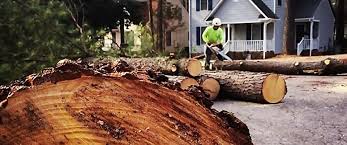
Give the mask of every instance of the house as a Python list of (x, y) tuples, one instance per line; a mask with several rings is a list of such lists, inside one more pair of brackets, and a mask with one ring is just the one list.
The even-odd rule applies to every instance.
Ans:
[[(265, 59), (265, 52), (273, 51), (276, 54), (282, 53), (285, 10), (285, 0), (192, 0), (191, 26), (193, 53), (200, 53), (203, 51), (204, 43), (201, 38), (201, 35), (206, 27), (210, 24), (213, 18), (220, 18), (223, 24), (222, 27), (225, 32), (225, 41), (224, 48), (225, 53), (230, 52), (263, 52), (263, 56)], [(296, 0), (295, 13), (296, 32), (295, 48), (298, 55), (300, 55), (303, 50), (310, 50), (311, 53), (315, 48), (319, 51), (325, 51), (333, 45), (334, 23), (335, 19), (330, 0)]]
[[(165, 7), (164, 13), (166, 12), (170, 13), (170, 17), (175, 17), (173, 18), (164, 18), (164, 24), (163, 42), (165, 46), (165, 52), (175, 52), (182, 48), (188, 47), (189, 25), (188, 0), (165, 0)], [(131, 44), (134, 51), (140, 50), (142, 44), (143, 39), (139, 31), (140, 26), (134, 25), (128, 26), (130, 27), (125, 27), (125, 31), (126, 35), (130, 33), (132, 34), (127, 36), (134, 37), (130, 39), (125, 39), (125, 44)], [(158, 0), (152, 0), (152, 9), (154, 13), (153, 20), (155, 30), (157, 27), (157, 19), (155, 15), (158, 10)], [(119, 46), (121, 37), (120, 36), (120, 32), (117, 28), (113, 31), (115, 32), (114, 40)], [(147, 2), (142, 2), (144, 5), (143, 9), (143, 13), (149, 13), (148, 11)], [(150, 21), (147, 14), (143, 21)], [(108, 46), (108, 38), (104, 43)], [(177, 12), (173, 14), (172, 12)]]

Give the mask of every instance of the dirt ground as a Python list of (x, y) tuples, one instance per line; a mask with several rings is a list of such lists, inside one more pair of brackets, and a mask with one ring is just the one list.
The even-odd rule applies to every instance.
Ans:
[(287, 81), (288, 93), (282, 104), (267, 105), (231, 100), (222, 100), (215, 102), (214, 108), (220, 111), (225, 110), (233, 112), (239, 118), (248, 125), (253, 142), (256, 145), (347, 145), (347, 75), (343, 76), (285, 76)]
[(315, 61), (319, 61), (329, 58), (343, 59), (347, 59), (347, 54), (340, 54), (338, 55), (332, 55), (316, 56), (312, 56), (308, 57), (310, 56), (305, 57), (293, 55), (289, 55), (285, 56), (281, 55), (268, 59), (262, 60), (260, 61), (283, 61), (300, 62), (306, 62)]

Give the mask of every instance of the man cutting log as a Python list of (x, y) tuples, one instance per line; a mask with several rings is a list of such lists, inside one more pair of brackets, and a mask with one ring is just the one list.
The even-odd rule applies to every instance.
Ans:
[(203, 33), (202, 36), (203, 40), (206, 44), (205, 51), (204, 49), (205, 57), (205, 68), (207, 71), (210, 67), (210, 62), (212, 53), (216, 54), (217, 58), (222, 61), (225, 59), (231, 60), (229, 57), (222, 53), (223, 47), (222, 42), (223, 44), (224, 38), (224, 32), (221, 27), (222, 22), (221, 21), (219, 18), (214, 18), (212, 22), (212, 26), (207, 27)]

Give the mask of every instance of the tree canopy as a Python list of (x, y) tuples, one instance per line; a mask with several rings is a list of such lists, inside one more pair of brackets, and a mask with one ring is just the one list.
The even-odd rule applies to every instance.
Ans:
[(10, 81), (25, 75), (36, 72), (47, 66), (51, 66), (59, 60), (63, 58), (95, 57), (104, 56), (116, 56), (116, 52), (110, 52), (106, 53), (101, 51), (103, 37), (110, 27), (115, 27), (119, 24), (117, 22), (123, 14), (123, 8), (125, 7), (129, 13), (128, 19), (137, 23), (141, 23), (141, 13), (136, 15), (137, 7), (141, 5), (134, 1), (125, 2), (110, 0), (62, 0), (58, 1), (54, 0), (27, 0), (23, 1), (17, 0), (2, 0), (0, 3), (0, 68), (0, 84), (8, 83)]

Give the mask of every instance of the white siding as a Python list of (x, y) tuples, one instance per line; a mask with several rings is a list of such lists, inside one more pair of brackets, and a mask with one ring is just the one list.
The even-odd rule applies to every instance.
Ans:
[[(205, 10), (196, 11), (196, 0), (191, 0), (192, 8), (192, 15), (191, 28), (190, 32), (192, 33), (192, 39), (193, 53), (199, 53), (203, 52), (203, 45), (199, 46), (197, 46), (196, 41), (197, 43), (196, 32), (196, 27), (200, 27), (207, 26), (206, 22), (204, 20), (206, 17), (211, 11)], [(215, 7), (220, 0), (213, 0), (213, 8), (215, 8)]]
[(259, 17), (261, 14), (249, 1), (250, 0), (240, 0), (236, 1), (232, 0), (225, 0), (223, 3), (223, 4), (214, 15), (214, 17), (222, 18), (223, 22), (234, 23), (245, 22), (254, 21), (258, 21)]
[(320, 20), (319, 25), (320, 46), (320, 51), (323, 51), (327, 49), (331, 46), (333, 42), (334, 24), (335, 19), (330, 6), (329, 1), (330, 0), (322, 0), (321, 4), (319, 6), (316, 11), (314, 15), (314, 19), (319, 20)]

